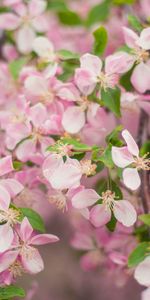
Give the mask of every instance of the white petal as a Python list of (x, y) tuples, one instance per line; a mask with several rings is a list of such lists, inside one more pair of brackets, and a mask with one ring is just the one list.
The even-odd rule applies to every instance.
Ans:
[(127, 187), (132, 190), (134, 190), (138, 189), (141, 183), (140, 177), (138, 173), (137, 169), (133, 168), (126, 168), (123, 172), (123, 181), (126, 187)]

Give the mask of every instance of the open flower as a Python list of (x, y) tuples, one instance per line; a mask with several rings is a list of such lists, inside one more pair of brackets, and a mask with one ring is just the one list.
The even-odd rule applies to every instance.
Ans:
[(105, 70), (103, 73), (102, 68), (103, 64), (101, 60), (101, 59), (94, 55), (88, 53), (83, 55), (80, 59), (80, 68), (76, 69), (75, 76), (75, 81), (78, 87), (83, 94), (88, 95), (92, 93), (98, 83), (100, 84), (100, 87), (105, 89), (110, 88), (114, 88), (117, 83), (119, 78), (119, 74), (121, 74), (128, 71), (131, 67), (133, 63), (133, 59), (132, 58), (129, 54), (121, 52), (116, 53), (116, 54), (108, 56), (105, 61)]
[[(140, 186), (141, 182), (140, 177), (138, 173), (139, 170), (149, 170), (150, 168), (150, 159), (148, 158), (146, 153), (143, 157), (139, 156), (139, 150), (138, 146), (135, 141), (131, 135), (127, 130), (123, 130), (122, 135), (124, 139), (126, 142), (127, 146), (123, 147), (112, 147), (112, 158), (114, 162), (117, 166), (121, 168), (125, 168), (122, 175), (123, 177), (123, 181), (126, 186), (132, 190), (135, 190)], [(127, 167), (130, 166), (131, 164), (131, 167)]]
[(150, 65), (149, 54), (148, 50), (150, 49), (150, 44), (149, 40), (150, 32), (150, 28), (147, 28), (143, 29), (139, 36), (133, 31), (131, 29), (124, 27), (123, 29), (125, 41), (128, 47), (132, 48), (132, 53), (134, 60), (135, 61), (137, 65), (134, 69), (131, 78), (131, 82), (138, 92), (143, 93), (147, 91), (145, 90), (149, 90), (150, 80)]
[(11, 30), (16, 30), (17, 28), (16, 36), (16, 40), (19, 50), (24, 54), (29, 53), (32, 49), (32, 44), (36, 35), (35, 31), (39, 32), (43, 32), (47, 30), (47, 24), (46, 19), (42, 15), (46, 8), (46, 2), (43, 0), (30, 0), (27, 6), (22, 3), (17, 5), (13, 7), (15, 13), (4, 13), (1, 15), (0, 22), (0, 29)]
[(130, 203), (129, 201), (125, 200), (123, 200), (117, 201), (115, 195), (112, 191), (108, 190), (102, 193), (102, 194), (101, 198), (94, 190), (90, 189), (86, 189), (77, 193), (72, 199), (72, 203), (73, 207), (80, 209), (84, 209), (95, 204), (100, 198), (102, 201), (102, 203), (96, 205), (91, 209), (90, 214), (90, 220), (92, 224), (96, 227), (99, 227), (104, 225), (108, 223), (111, 219), (112, 211), (114, 215), (119, 222), (128, 227), (133, 225), (136, 221), (137, 216), (136, 212), (134, 208)]

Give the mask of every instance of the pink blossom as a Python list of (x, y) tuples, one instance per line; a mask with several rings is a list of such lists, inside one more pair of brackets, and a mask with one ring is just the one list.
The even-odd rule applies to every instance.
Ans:
[(18, 5), (14, 5), (14, 13), (3, 13), (1, 16), (0, 23), (0, 27), (1, 29), (10, 30), (14, 30), (18, 29), (16, 33), (16, 40), (18, 47), (19, 51), (25, 54), (30, 52), (32, 49), (32, 44), (36, 35), (35, 31), (42, 32), (46, 31), (47, 29), (47, 23), (42, 15), (45, 10), (46, 6), (46, 2), (43, 0), (31, 0), (27, 6), (23, 4), (18, 3)]
[[(126, 186), (132, 190), (135, 190), (140, 186), (141, 182), (140, 177), (138, 173), (138, 170), (148, 170), (149, 168), (149, 160), (145, 155), (142, 157), (139, 156), (139, 149), (135, 141), (131, 135), (127, 130), (122, 131), (122, 135), (127, 144), (127, 146), (122, 147), (118, 148), (113, 146), (112, 149), (112, 158), (114, 162), (117, 166), (121, 168), (125, 168), (122, 175), (123, 177), (123, 181)], [(131, 164), (131, 167), (127, 167), (130, 166)]]

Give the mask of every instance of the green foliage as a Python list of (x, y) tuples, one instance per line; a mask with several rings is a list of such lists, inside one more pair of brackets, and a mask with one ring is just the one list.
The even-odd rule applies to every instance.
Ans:
[(139, 216), (139, 219), (145, 224), (149, 226), (150, 226), (150, 214), (143, 214)]
[(149, 140), (145, 142), (142, 146), (140, 150), (140, 155), (142, 156), (146, 154), (147, 154), (147, 157), (150, 157), (150, 141)]
[(34, 229), (41, 232), (45, 232), (45, 226), (43, 220), (39, 214), (32, 209), (30, 208), (20, 208), (21, 213), (22, 211), (23, 217), (27, 217), (30, 223), (33, 228)]
[(75, 12), (68, 9), (61, 11), (58, 12), (58, 16), (61, 23), (68, 26), (77, 26), (82, 24), (82, 21), (79, 15)]
[(140, 33), (143, 29), (143, 27), (140, 21), (137, 17), (133, 15), (129, 15), (128, 18), (129, 25), (135, 30)]
[(25, 64), (27, 63), (27, 59), (25, 58), (18, 58), (20, 59), (13, 60), (13, 61), (9, 63), (9, 70), (14, 80), (17, 80), (19, 76), (20, 72)]
[(89, 13), (87, 18), (86, 23), (87, 26), (91, 26), (96, 23), (104, 21), (108, 18), (111, 6), (111, 2), (110, 0), (106, 0), (101, 3), (94, 6), (92, 8)]
[(23, 289), (19, 287), (12, 285), (8, 285), (10, 286), (0, 287), (0, 300), (6, 299), (10, 299), (14, 297), (25, 297), (25, 293)]
[(95, 55), (102, 55), (104, 52), (107, 45), (108, 37), (107, 30), (102, 26), (101, 26), (93, 32), (94, 40), (93, 51)]
[(13, 161), (13, 166), (15, 170), (21, 170), (23, 166), (23, 163), (19, 161)]
[(123, 145), (123, 142), (120, 140), (119, 135), (123, 128), (123, 127), (122, 125), (118, 125), (110, 134), (106, 136), (106, 142), (109, 143), (114, 146), (118, 146), (119, 147)]
[(120, 106), (120, 94), (121, 96), (120, 89), (117, 87), (113, 89), (109, 88), (107, 88), (107, 90), (102, 89), (101, 93), (101, 97), (105, 107), (106, 107), (116, 115), (116, 117), (121, 117)]
[(112, 214), (111, 220), (106, 224), (108, 225), (106, 225), (109, 231), (114, 232), (114, 231), (116, 227), (117, 221), (113, 213)]
[(128, 266), (130, 267), (134, 267), (144, 260), (146, 257), (150, 255), (150, 242), (142, 242), (144, 243), (140, 243), (134, 250), (130, 255), (128, 259)]
[(66, 4), (64, 0), (49, 0), (48, 2), (47, 9), (49, 10), (53, 10), (57, 12), (58, 11), (62, 11), (67, 10), (67, 8)]
[(103, 162), (105, 166), (109, 168), (113, 168), (114, 167), (114, 163), (113, 162), (111, 152), (112, 146), (110, 143), (105, 149), (101, 155), (99, 156), (97, 160)]
[(135, 3), (137, 1), (135, 0), (113, 0), (113, 3), (116, 5), (131, 5)]
[(120, 79), (120, 84), (127, 90), (125, 91), (129, 91), (129, 92), (133, 90), (133, 87), (131, 81), (131, 77), (134, 67), (132, 67), (129, 71), (122, 75)]
[(71, 51), (63, 49), (62, 49), (58, 51), (59, 58), (62, 60), (74, 60), (79, 59), (79, 54), (71, 52)]
[(121, 191), (119, 187), (116, 182), (112, 181), (114, 180), (109, 180), (109, 183), (106, 179), (102, 178), (102, 179), (98, 181), (95, 188), (97, 192), (101, 197), (102, 193), (103, 192), (104, 192), (109, 189), (110, 190), (114, 192), (115, 194), (115, 200), (119, 200), (123, 199), (123, 196)]

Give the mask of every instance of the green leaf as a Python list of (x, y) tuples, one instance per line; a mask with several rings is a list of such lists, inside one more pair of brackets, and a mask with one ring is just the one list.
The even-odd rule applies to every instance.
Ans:
[(131, 5), (135, 3), (137, 1), (135, 0), (114, 0), (113, 3), (117, 5)]
[(107, 227), (109, 231), (114, 232), (114, 231), (116, 227), (117, 221), (113, 213), (112, 214), (111, 220), (107, 223), (106, 227)]
[(65, 137), (67, 138), (63, 138), (62, 137), (61, 142), (65, 144), (71, 145), (73, 146), (73, 150), (80, 151), (90, 151), (92, 148), (89, 146), (83, 143), (82, 143), (79, 141), (73, 138), (69, 138)]
[(81, 25), (82, 23), (82, 21), (79, 15), (73, 11), (69, 10), (63, 10), (65, 11), (60, 11), (59, 10), (58, 15), (60, 22), (64, 24), (65, 25), (74, 26)]
[(117, 184), (117, 183), (112, 180), (111, 180), (109, 184), (108, 185), (108, 181), (106, 179), (102, 178), (96, 185), (96, 190), (97, 192), (101, 197), (102, 193), (103, 192), (104, 192), (109, 189), (110, 190), (114, 192), (115, 194), (115, 199), (116, 201), (119, 200), (123, 199), (123, 195), (122, 192)]
[(139, 216), (139, 218), (142, 222), (143, 220), (143, 223), (149, 226), (150, 226), (150, 214), (143, 214)]
[(106, 90), (102, 89), (101, 94), (102, 101), (104, 102), (104, 106), (105, 106), (114, 113), (117, 117), (121, 117), (120, 106), (120, 94), (121, 96), (120, 89), (117, 87), (113, 89), (109, 88)]
[(24, 164), (22, 162), (18, 161), (13, 161), (13, 166), (15, 170), (21, 170)]
[(10, 72), (14, 80), (17, 80), (19, 76), (20, 72), (25, 64), (26, 64), (27, 60), (26, 58), (20, 58), (15, 60), (11, 62), (10, 61), (9, 68)]
[(87, 26), (91, 26), (96, 23), (104, 21), (108, 18), (110, 10), (111, 2), (110, 0), (106, 0), (101, 3), (94, 6), (92, 8), (89, 13), (87, 18), (86, 23)]
[(10, 286), (0, 287), (0, 298), (1, 300), (5, 299), (9, 299), (15, 297), (25, 297), (25, 293), (23, 289), (19, 287), (12, 285), (8, 285)]
[(118, 125), (110, 134), (106, 136), (106, 142), (112, 144), (110, 145), (118, 146), (122, 146), (123, 144), (123, 142), (119, 139), (119, 135), (123, 128), (123, 127), (122, 125)]
[(142, 242), (144, 243), (140, 243), (134, 250), (130, 255), (128, 259), (128, 266), (130, 267), (134, 267), (144, 260), (146, 257), (150, 255), (150, 242)]
[(58, 51), (59, 58), (62, 60), (70, 60), (79, 59), (79, 54), (71, 52), (71, 51), (63, 49), (62, 49)]
[(98, 157), (98, 161), (99, 161), (103, 162), (105, 166), (109, 168), (113, 168), (114, 166), (113, 159), (112, 161), (112, 156), (111, 152), (112, 146), (113, 145), (109, 144), (104, 151), (102, 155)]
[(121, 76), (120, 80), (120, 84), (127, 90), (125, 91), (129, 91), (129, 92), (133, 90), (133, 87), (131, 81), (131, 77), (134, 67), (134, 65), (131, 69), (122, 76)]
[(107, 43), (108, 39), (108, 35), (106, 29), (102, 26), (101, 26), (93, 32), (94, 39), (95, 39), (93, 47), (93, 51), (95, 55), (102, 55), (104, 53)]
[(65, 1), (61, 0), (49, 0), (48, 2), (47, 9), (49, 10), (60, 11), (67, 10), (67, 7)]
[(34, 229), (41, 232), (45, 232), (45, 226), (43, 221), (40, 215), (36, 212), (30, 208), (20, 208), (21, 212), (22, 212), (24, 217), (27, 217), (30, 223), (33, 228)]
[(140, 33), (143, 29), (143, 27), (140, 21), (136, 16), (132, 15), (128, 15), (128, 21), (131, 27), (135, 30)]
[(150, 157), (150, 141), (146, 141), (142, 146), (140, 150), (140, 155), (143, 156), (146, 154), (147, 154), (147, 157)]

